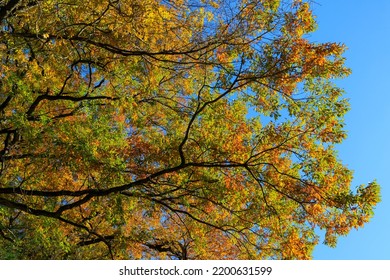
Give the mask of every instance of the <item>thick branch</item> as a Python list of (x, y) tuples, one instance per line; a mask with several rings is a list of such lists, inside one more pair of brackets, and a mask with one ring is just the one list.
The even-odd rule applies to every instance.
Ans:
[(78, 102), (88, 100), (99, 100), (103, 99), (110, 100), (118, 100), (119, 98), (112, 97), (106, 96), (85, 96), (77, 97), (73, 96), (55, 95), (51, 95), (45, 94), (43, 95), (39, 95), (31, 105), (26, 114), (28, 117), (32, 117), (31, 116), (41, 101), (45, 100), (56, 101), (61, 100), (65, 100), (74, 102)]
[(9, 0), (8, 3), (0, 8), (0, 21), (1, 21), (7, 17), (9, 13), (11, 13), (15, 8), (21, 1), (19, 0)]

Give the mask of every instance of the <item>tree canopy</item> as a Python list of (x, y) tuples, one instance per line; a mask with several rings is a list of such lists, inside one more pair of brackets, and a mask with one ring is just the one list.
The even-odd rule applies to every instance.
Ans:
[(335, 146), (346, 137), (343, 117), (350, 107), (341, 90), (334, 83), (334, 79), (346, 77), (351, 71), (344, 65), (344, 44), (311, 42), (308, 35), (317, 28), (309, 2), (297, 0), (130, 0), (1, 0), (0, 17), (0, 258), (17, 259), (310, 259), (314, 246), (320, 241), (316, 230), (326, 231), (324, 243), (335, 247), (338, 236), (345, 235), (368, 222), (379, 199), (379, 187), (375, 182), (351, 189), (352, 173), (337, 156)]

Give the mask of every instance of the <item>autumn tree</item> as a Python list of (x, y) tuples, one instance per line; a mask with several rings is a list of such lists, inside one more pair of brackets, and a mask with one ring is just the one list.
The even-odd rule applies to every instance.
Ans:
[(309, 2), (297, 0), (239, 0), (235, 1), (215, 0), (5, 0), (1, 2), (0, 59), (0, 257), (34, 259), (149, 259), (308, 259), (319, 239), (316, 233), (318, 229), (326, 232), (325, 243), (334, 247), (338, 237), (368, 222), (379, 199), (379, 188), (376, 182), (351, 190), (352, 173), (338, 159), (334, 146), (345, 138), (343, 117), (349, 107), (342, 90), (331, 81), (351, 73), (344, 65), (343, 44), (311, 42), (307, 34), (317, 29)]

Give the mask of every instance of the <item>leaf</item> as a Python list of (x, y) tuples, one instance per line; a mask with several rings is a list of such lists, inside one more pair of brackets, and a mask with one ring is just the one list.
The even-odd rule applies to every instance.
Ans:
[(369, 222), (380, 199), (380, 188), (375, 182), (351, 191), (352, 172), (343, 165), (333, 146), (346, 138), (343, 117), (350, 107), (342, 90), (332, 83), (332, 79), (345, 77), (351, 72), (344, 64), (344, 44), (311, 42), (306, 35), (316, 29), (316, 23), (308, 2), (304, 1), (196, 1), (124, 1), (76, 0), (71, 2), (40, 1), (15, 6), (11, 12), (8, 5), (3, 6), (0, 51), (1, 60), (0, 109), (0, 258), (13, 259), (309, 259), (319, 240), (316, 229), (326, 230), (325, 243), (336, 247), (337, 237)]

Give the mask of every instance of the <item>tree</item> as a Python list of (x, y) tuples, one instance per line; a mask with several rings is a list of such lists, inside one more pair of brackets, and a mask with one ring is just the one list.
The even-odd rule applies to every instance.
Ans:
[(297, 0), (226, 1), (222, 0), (83, 0), (61, 1), (10, 0), (1, 2), (0, 69), (0, 230), (1, 258), (52, 259), (158, 258), (191, 259), (308, 259), (319, 240), (315, 229), (326, 230), (325, 244), (336, 246), (337, 237), (368, 222), (379, 199), (379, 186), (374, 182), (351, 191), (352, 173), (338, 159), (334, 146), (346, 137), (343, 118), (349, 107), (342, 90), (332, 83), (332, 79), (346, 77), (351, 71), (344, 66), (343, 44), (310, 42), (307, 35), (315, 30), (316, 23), (308, 2)]

